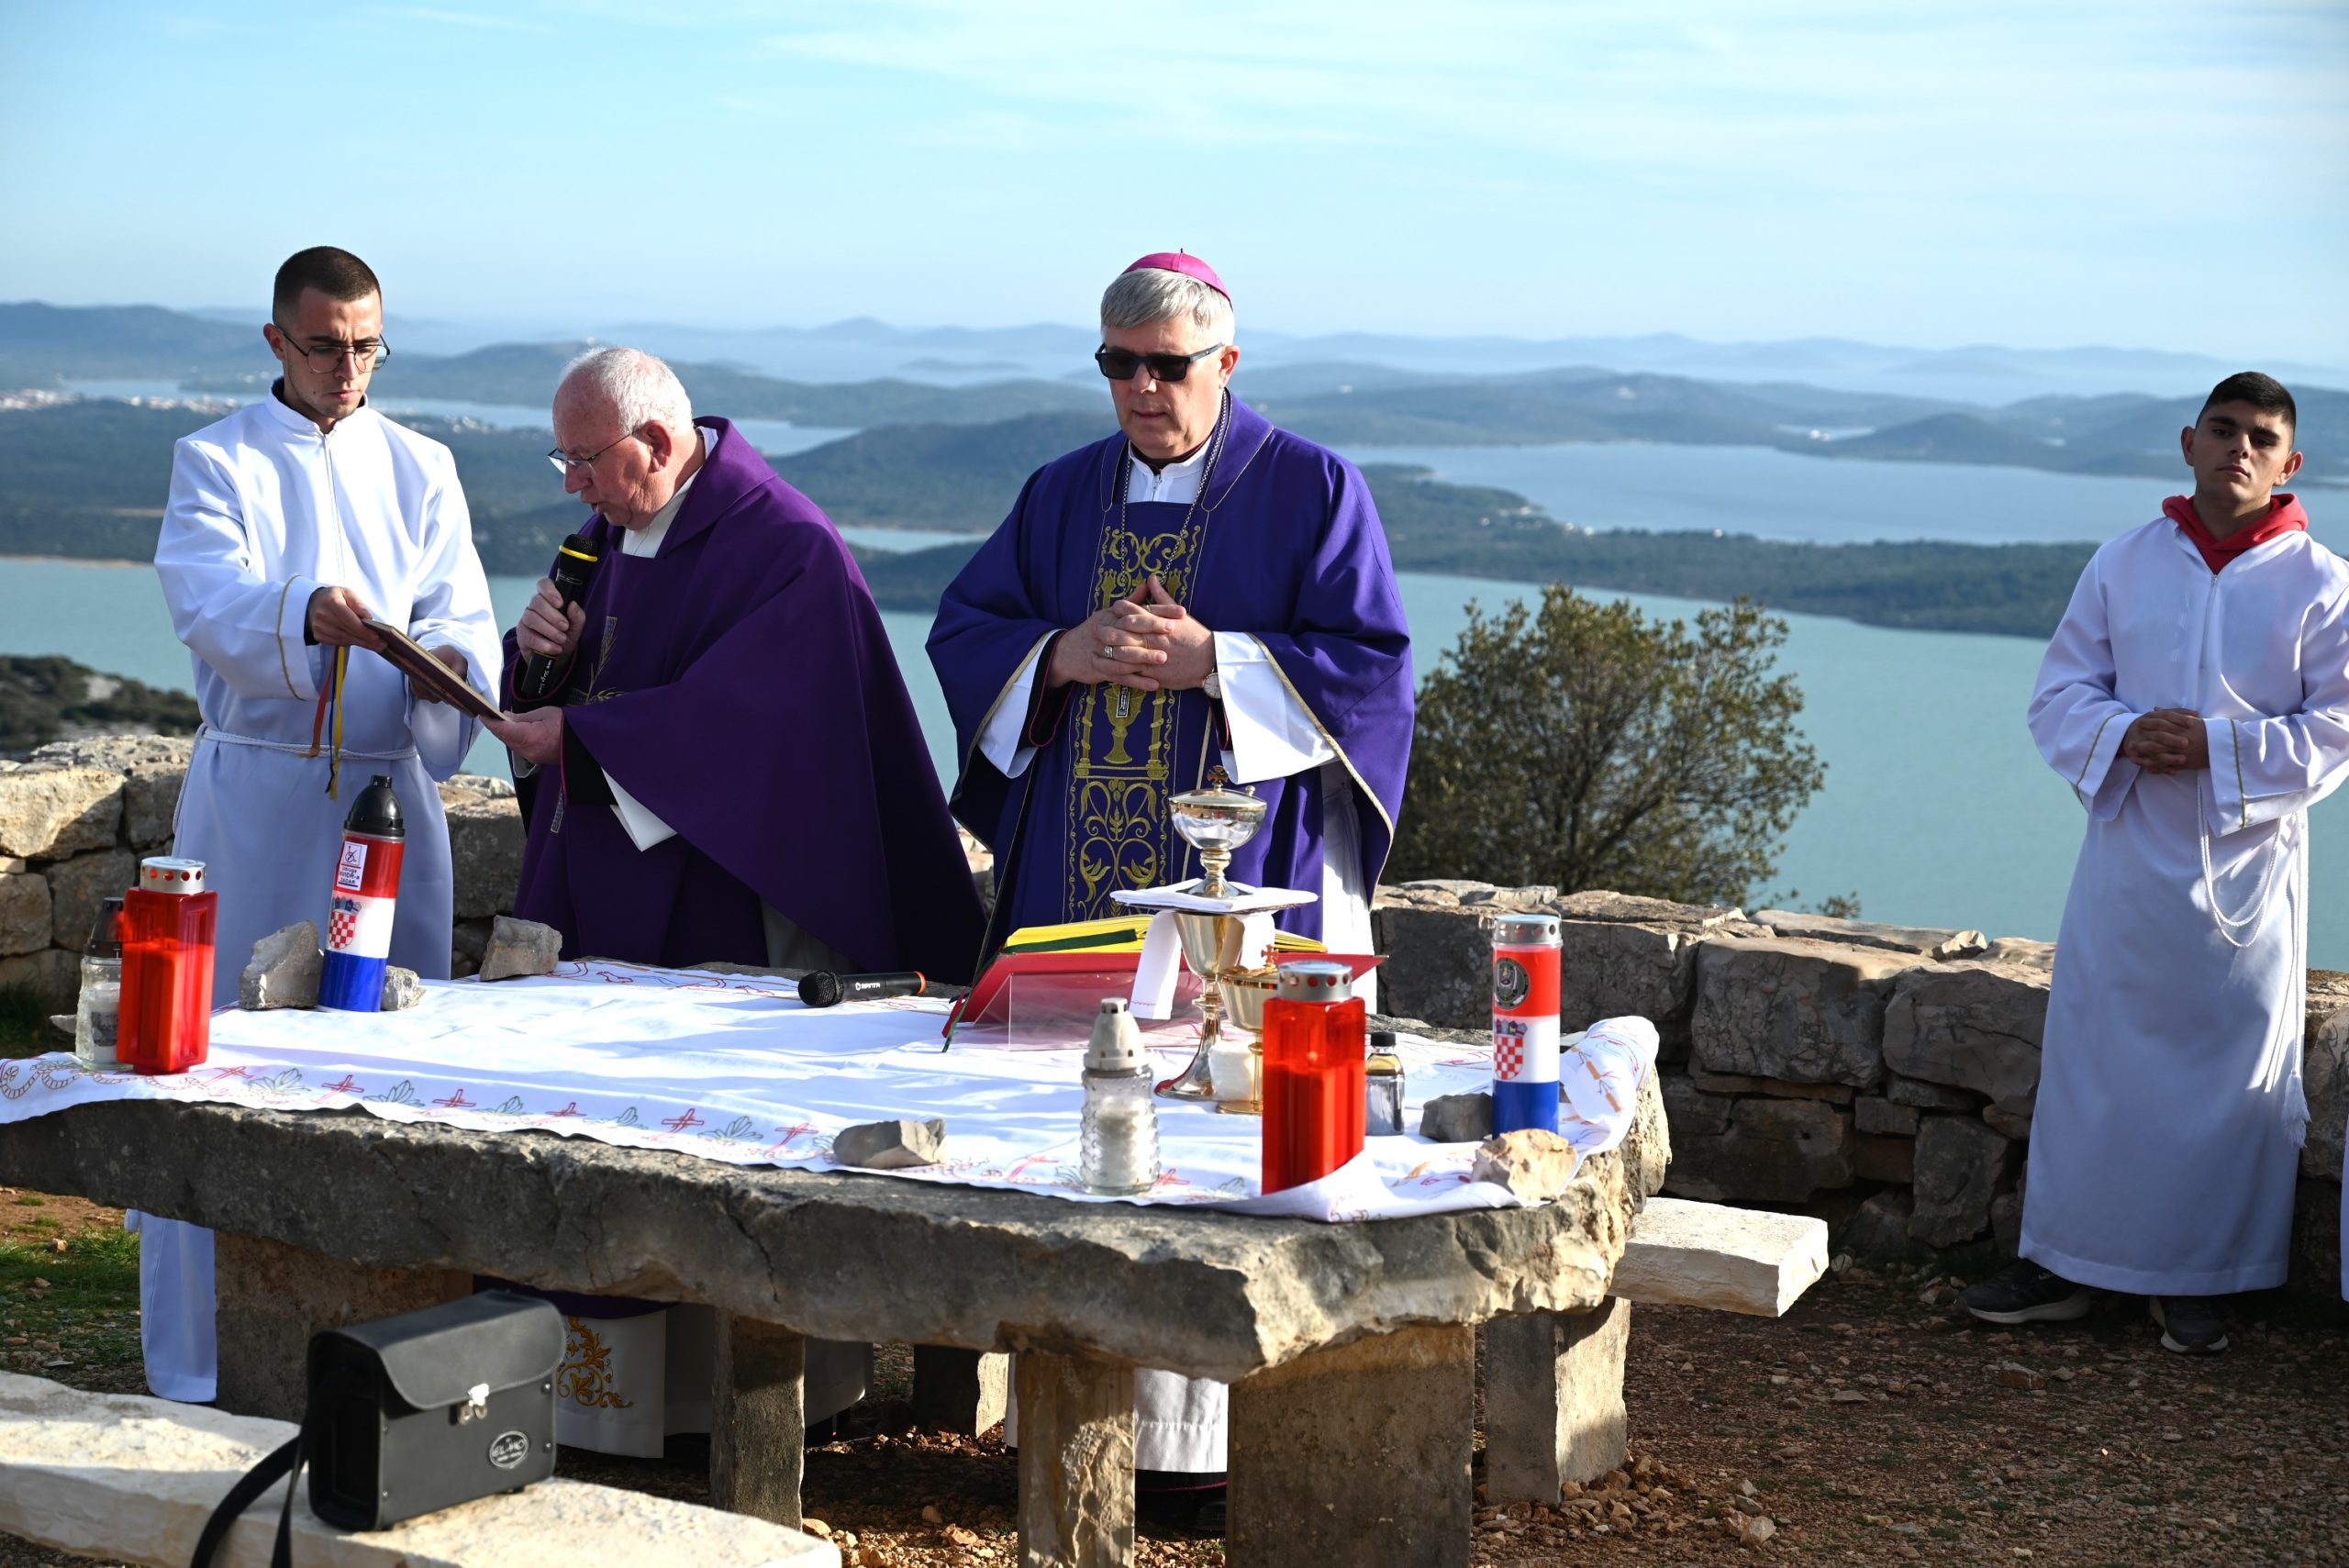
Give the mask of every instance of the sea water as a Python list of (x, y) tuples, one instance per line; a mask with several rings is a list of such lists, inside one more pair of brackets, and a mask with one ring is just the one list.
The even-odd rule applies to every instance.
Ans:
[[(1901, 924), (1976, 928), (1991, 934), (2054, 938), (2084, 820), (2071, 792), (2037, 757), (2022, 720), (2042, 650), (2029, 639), (1872, 628), (1824, 617), (1791, 615), (1783, 664), (1798, 677), (1806, 701), (1798, 724), (1827, 766), (1826, 784), (1794, 823), (1774, 880), (1749, 894), (1749, 906), (1856, 893), (1865, 917)], [(0, 561), (0, 652), (54, 653), (159, 686), (192, 690), (191, 657), (173, 637), (153, 571), (144, 567), (15, 559)], [(2337, 796), (2312, 813), (2311, 962), (2349, 970), (2349, 808)], [(1456, 639), (1473, 598), (1490, 611), (1538, 589), (1484, 580), (1405, 573), (1400, 583), (1422, 675)], [(924, 651), (930, 616), (892, 610), (882, 616), (940, 775), (950, 779), (955, 760), (952, 722)], [(490, 585), (501, 624), (510, 625), (531, 591), (532, 579), (499, 576)], [(473, 771), (505, 775), (504, 751), (484, 735), (469, 762)], [(1693, 616), (1700, 604), (1633, 595), (1642, 611), (1664, 617)]]

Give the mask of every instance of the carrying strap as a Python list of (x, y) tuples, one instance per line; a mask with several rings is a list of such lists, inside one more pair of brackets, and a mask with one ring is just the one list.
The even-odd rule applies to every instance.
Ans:
[(282, 1476), (286, 1478), (286, 1490), (271, 1561), (271, 1568), (292, 1568), (291, 1518), (306, 1460), (305, 1449), (317, 1436), (334, 1396), (357, 1378), (354, 1369), (346, 1364), (334, 1369), (309, 1393), (304, 1420), (295, 1438), (260, 1461), (233, 1485), (209, 1518), (196, 1543), (189, 1568), (209, 1568), (216, 1551), (243, 1513)]

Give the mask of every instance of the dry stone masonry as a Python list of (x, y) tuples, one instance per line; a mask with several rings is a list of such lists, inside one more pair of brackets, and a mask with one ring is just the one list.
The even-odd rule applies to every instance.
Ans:
[(184, 739), (124, 736), (88, 738), (42, 747), (23, 762), (0, 761), (0, 988), (24, 988), (36, 994), (50, 1013), (72, 1013), (78, 985), (78, 961), (104, 897), (128, 890), (139, 855), (165, 852), (192, 743)]
[[(1492, 916), (1503, 910), (1541, 909), (1562, 917), (1565, 1027), (1571, 1030), (1614, 1013), (1637, 1012), (1656, 1020), (1664, 1039), (1663, 1096), (1674, 1152), (1665, 1192), (1704, 1201), (1825, 1206), (1852, 1217), (1842, 1244), (1856, 1253), (1991, 1244), (2010, 1254), (2017, 1240), (2054, 948), (2048, 943), (1962, 930), (1903, 928), (1782, 911), (1684, 906), (1617, 895), (1431, 880), (1380, 888), (1374, 913), (1386, 1010), (1470, 1030), (1489, 1021), (1484, 979)], [(2337, 1288), (2343, 1122), (2349, 1119), (2349, 974), (2310, 974), (2306, 1081), (2312, 1115), (2296, 1220), (2295, 1282), (2327, 1295)]]

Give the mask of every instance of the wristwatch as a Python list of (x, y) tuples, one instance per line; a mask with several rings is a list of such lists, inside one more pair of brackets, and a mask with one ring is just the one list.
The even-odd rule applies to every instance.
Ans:
[(1211, 700), (1220, 702), (1223, 698), (1223, 691), (1219, 670), (1211, 667), (1203, 681), (1201, 688)]

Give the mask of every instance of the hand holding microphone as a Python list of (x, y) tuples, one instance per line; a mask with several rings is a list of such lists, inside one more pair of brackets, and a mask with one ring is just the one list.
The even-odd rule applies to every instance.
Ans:
[(576, 533), (564, 539), (547, 578), (541, 580), (517, 624), (516, 639), (525, 657), (515, 684), (517, 700), (531, 704), (541, 703), (553, 694), (576, 651), (586, 616), (579, 605), (591, 585), (598, 557), (596, 548)]

